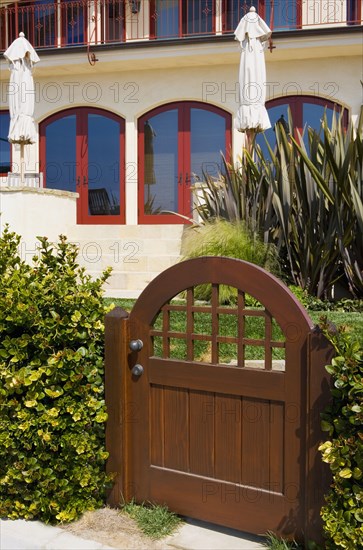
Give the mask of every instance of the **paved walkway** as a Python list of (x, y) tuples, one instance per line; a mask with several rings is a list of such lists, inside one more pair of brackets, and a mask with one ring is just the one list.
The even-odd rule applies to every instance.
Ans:
[[(36, 521), (29, 522), (24, 520), (0, 520), (0, 550), (108, 550), (112, 547), (90, 540), (86, 540), (68, 533), (58, 527), (49, 526)], [(236, 531), (189, 519), (176, 533), (168, 539), (168, 545), (182, 550), (252, 550), (264, 548), (261, 538)]]

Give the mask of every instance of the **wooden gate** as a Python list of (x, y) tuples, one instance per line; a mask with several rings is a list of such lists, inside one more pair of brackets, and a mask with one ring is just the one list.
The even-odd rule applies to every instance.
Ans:
[[(130, 316), (118, 307), (106, 316), (106, 399), (109, 415), (106, 438), (109, 454), (108, 471), (117, 473), (108, 503), (117, 507), (123, 500), (150, 501), (161, 503), (180, 514), (258, 534), (271, 530), (288, 538), (319, 540), (321, 532), (319, 513), (328, 479), (317, 450), (320, 439), (320, 413), (330, 396), (329, 379), (323, 367), (330, 361), (332, 350), (324, 336), (317, 331), (303, 308), (286, 286), (261, 268), (243, 261), (228, 258), (208, 257), (186, 261), (171, 267), (151, 282), (136, 302)], [(221, 284), (236, 288), (236, 306), (222, 305), (220, 298)], [(198, 302), (198, 291), (205, 283), (210, 285), (210, 302)], [(233, 362), (229, 361), (232, 355), (238, 358)]]

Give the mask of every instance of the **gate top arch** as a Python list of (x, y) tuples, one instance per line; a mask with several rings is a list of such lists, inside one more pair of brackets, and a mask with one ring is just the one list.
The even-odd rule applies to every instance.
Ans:
[(314, 324), (303, 307), (291, 291), (276, 277), (257, 265), (242, 260), (226, 257), (202, 257), (184, 261), (174, 265), (163, 272), (150, 282), (138, 298), (130, 314), (130, 320), (135, 317), (147, 325), (151, 324), (163, 305), (186, 289), (207, 283), (228, 285), (248, 294), (254, 297), (266, 308), (279, 324), (286, 337), (295, 340), (304, 340), (308, 333), (313, 330)]

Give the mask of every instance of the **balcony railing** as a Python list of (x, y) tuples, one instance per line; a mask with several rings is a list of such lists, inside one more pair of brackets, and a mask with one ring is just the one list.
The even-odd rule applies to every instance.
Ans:
[(177, 0), (38, 0), (28, 1), (20, 0), (16, 2), (3, 1), (0, 5), (0, 50), (5, 50), (21, 31), (37, 49), (48, 48), (58, 48), (91, 44), (123, 44), (135, 41), (147, 41), (217, 35), (232, 34), (239, 21), (249, 9), (252, 4), (273, 30), (278, 31), (350, 26), (362, 24), (362, 0), (356, 0)]

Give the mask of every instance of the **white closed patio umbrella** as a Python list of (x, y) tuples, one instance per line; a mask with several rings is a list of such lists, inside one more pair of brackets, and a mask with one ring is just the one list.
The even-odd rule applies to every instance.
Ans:
[(271, 30), (265, 22), (256, 12), (255, 8), (251, 7), (249, 11), (240, 21), (235, 31), (235, 39), (240, 42), (241, 50), (239, 73), (240, 105), (234, 123), (236, 129), (241, 132), (245, 132), (249, 135), (253, 135), (258, 132), (261, 132), (271, 127), (271, 124), (265, 107), (266, 89), (266, 71), (264, 51), (267, 42), (271, 35)]
[(23, 32), (20, 32), (19, 37), (13, 41), (9, 48), (5, 51), (4, 56), (9, 62), (9, 67), (11, 74), (8, 98), (9, 102), (10, 122), (8, 141), (15, 144), (20, 144), (20, 165), (21, 183), (24, 184), (24, 146), (35, 142), (37, 137), (37, 133), (33, 117), (34, 113), (35, 97), (35, 91), (32, 70), (35, 63), (39, 62), (39, 57), (32, 46), (25, 37)]

